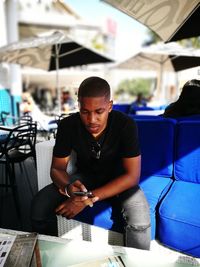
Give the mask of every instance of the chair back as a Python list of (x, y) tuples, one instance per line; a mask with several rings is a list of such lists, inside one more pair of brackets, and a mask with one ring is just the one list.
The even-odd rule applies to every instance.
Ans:
[(35, 159), (35, 148), (37, 132), (37, 124), (35, 123), (28, 123), (20, 125), (19, 125), (15, 127), (0, 127), (0, 132), (3, 137), (0, 142), (0, 145), (1, 157), (7, 158), (5, 159), (9, 161), (15, 160), (13, 161), (17, 161), (26, 160), (24, 159), (32, 155)]
[(200, 119), (200, 115), (198, 114), (189, 116), (181, 117), (176, 118), (177, 121), (199, 121)]

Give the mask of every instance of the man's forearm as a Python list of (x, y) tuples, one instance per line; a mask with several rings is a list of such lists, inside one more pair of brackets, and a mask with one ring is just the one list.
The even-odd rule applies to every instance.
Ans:
[(50, 171), (51, 178), (53, 182), (57, 187), (62, 189), (63, 188), (69, 183), (69, 176), (65, 170), (60, 170), (55, 168), (51, 168), (51, 173)]
[(112, 197), (119, 194), (128, 189), (137, 185), (139, 180), (139, 177), (135, 177), (134, 180), (129, 174), (125, 174), (121, 176), (120, 176), (104, 185), (104, 186), (98, 188), (92, 191), (94, 195), (99, 197), (99, 200), (102, 200), (107, 198)]

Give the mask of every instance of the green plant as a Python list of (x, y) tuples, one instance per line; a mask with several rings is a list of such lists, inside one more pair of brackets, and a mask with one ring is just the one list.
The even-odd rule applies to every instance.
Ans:
[(116, 96), (118, 96), (123, 93), (127, 93), (131, 96), (135, 96), (139, 94), (137, 93), (142, 93), (144, 97), (148, 97), (152, 92), (152, 84), (154, 80), (152, 79), (144, 79), (138, 78), (140, 79), (130, 79), (122, 80), (119, 84), (115, 92)]

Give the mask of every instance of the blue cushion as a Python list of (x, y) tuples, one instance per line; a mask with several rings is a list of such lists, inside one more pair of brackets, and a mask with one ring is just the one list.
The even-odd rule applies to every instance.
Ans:
[(186, 122), (181, 122), (177, 124), (177, 139), (175, 165), (175, 178), (178, 180), (188, 181), (196, 183), (200, 183), (200, 121), (184, 121)]
[(161, 242), (168, 246), (172, 248), (194, 256), (196, 257), (200, 257), (200, 214), (199, 210), (200, 200), (200, 184), (191, 183), (182, 181), (175, 181), (172, 186), (170, 190), (162, 202), (159, 209), (159, 238)]
[[(95, 204), (92, 208), (88, 207), (87, 207), (79, 214), (74, 217), (74, 219), (82, 222), (101, 227), (108, 230), (111, 230), (119, 232), (123, 232), (123, 223), (122, 218), (120, 218), (117, 213), (116, 215), (114, 211), (112, 213), (112, 208), (110, 204), (108, 202), (104, 201), (100, 201), (95, 203)], [(113, 218), (115, 215), (115, 220), (116, 224), (113, 224)]]
[(155, 239), (156, 231), (156, 216), (157, 206), (169, 188), (173, 181), (171, 178), (165, 178), (157, 176), (153, 176), (149, 177), (142, 177), (141, 179), (140, 186), (144, 193), (146, 197), (150, 207), (151, 225), (151, 239)]
[(141, 150), (142, 161), (141, 172), (142, 176), (150, 176), (155, 175), (167, 177), (172, 177), (173, 168), (174, 152), (174, 138), (176, 121), (171, 119), (165, 119), (162, 118), (158, 119), (135, 119), (138, 127), (138, 131)]

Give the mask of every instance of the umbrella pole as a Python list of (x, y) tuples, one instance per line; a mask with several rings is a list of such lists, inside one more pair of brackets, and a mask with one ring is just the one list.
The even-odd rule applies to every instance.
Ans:
[(59, 51), (58, 44), (55, 44), (55, 53), (56, 69), (56, 89), (57, 93), (58, 105), (58, 113), (61, 114), (61, 92), (59, 86)]
[(165, 91), (164, 85), (164, 81), (163, 77), (164, 79), (163, 67), (163, 63), (161, 63), (160, 72), (160, 98), (162, 102), (162, 104), (165, 100)]
[(161, 62), (159, 69), (158, 75), (157, 78), (157, 82), (156, 95), (156, 99), (162, 102), (163, 102), (163, 92), (164, 88), (163, 81), (163, 65)]

